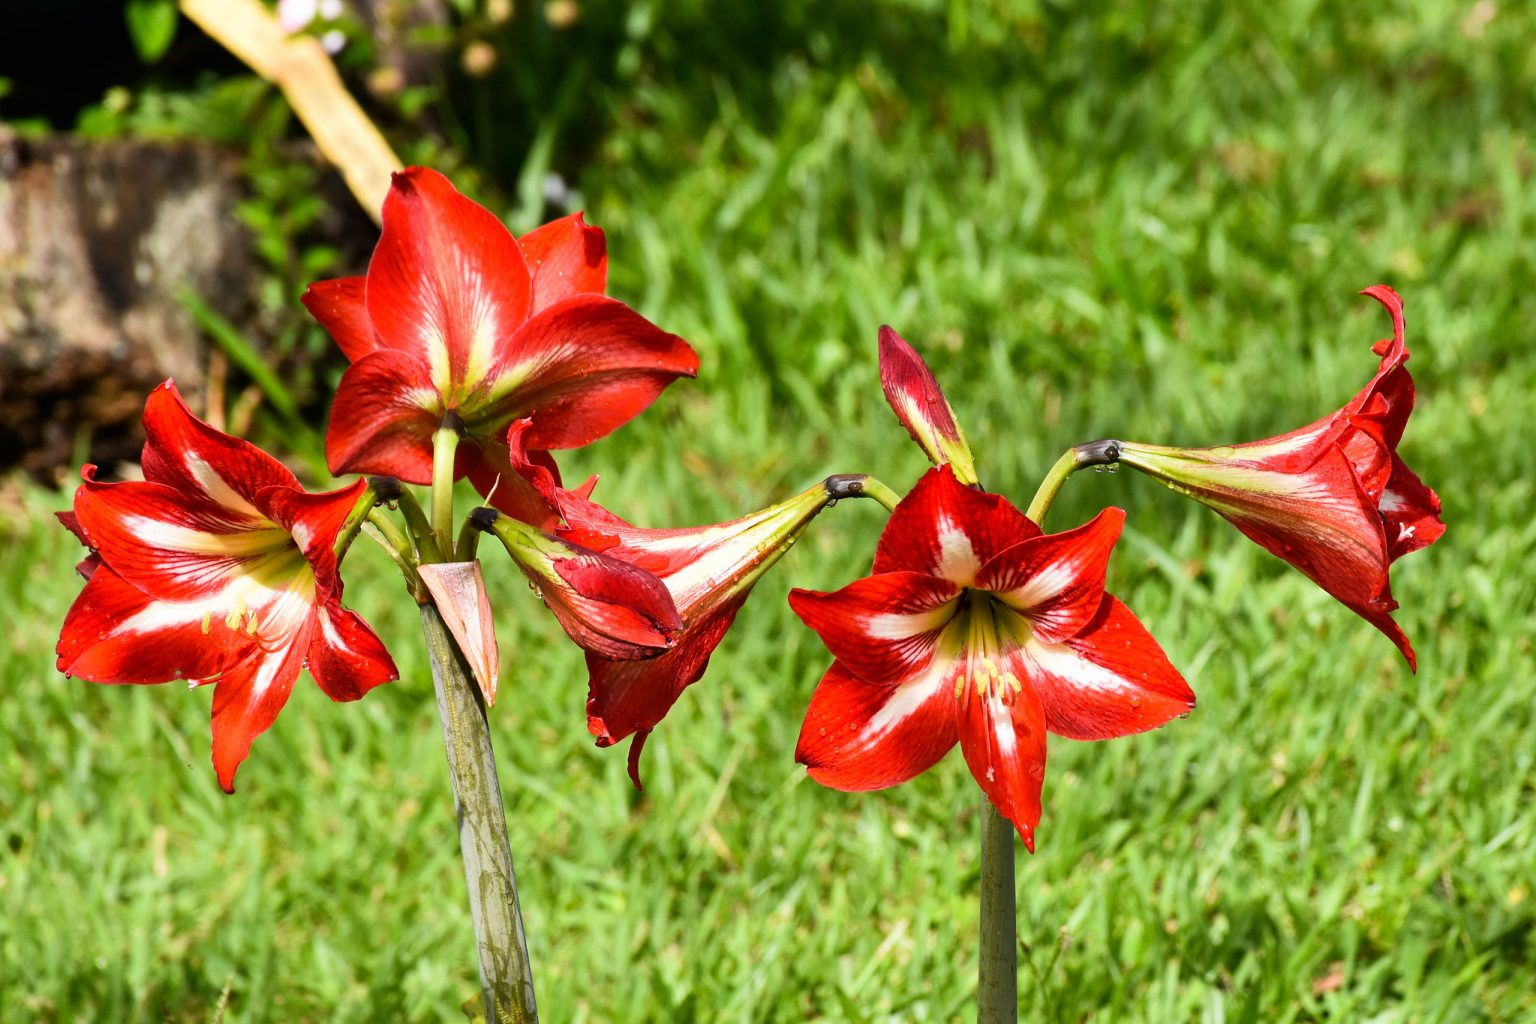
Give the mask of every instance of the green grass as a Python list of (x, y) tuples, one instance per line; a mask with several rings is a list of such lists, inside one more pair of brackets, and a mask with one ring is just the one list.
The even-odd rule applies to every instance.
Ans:
[[(896, 4), (893, 35), (830, 22), (745, 72), (660, 64), (639, 76), (579, 184), (614, 253), (611, 290), (699, 347), (705, 371), (614, 437), (563, 459), (569, 478), (603, 472), (598, 498), (648, 525), (716, 521), (764, 505), (830, 472), (871, 471), (903, 490), (926, 465), (884, 406), (874, 374), (875, 327), (889, 321), (928, 355), (970, 435), (985, 482), (1022, 504), (1061, 448), (1098, 436), (1215, 444), (1275, 434), (1335, 408), (1368, 378), (1387, 320), (1357, 289), (1386, 280), (1404, 293), (1420, 400), (1402, 453), (1446, 501), (1443, 542), (1399, 564), (1393, 583), (1422, 668), (1411, 677), (1386, 639), (1216, 518), (1130, 473), (1074, 477), (1051, 515), (1064, 528), (1115, 502), (1131, 512), (1109, 582), (1153, 630), (1200, 695), (1197, 712), (1149, 735), (1095, 745), (1053, 741), (1038, 855), (1019, 861), (1023, 1019), (1064, 1022), (1536, 1022), (1536, 787), (1532, 743), (1536, 454), (1523, 424), (1535, 383), (1534, 18), (1505, 5), (1474, 39), (1464, 6), (1435, 2), (1341, 9), (1273, 0), (1235, 5), (1119, 4), (1090, 19), (1050, 7)], [(361, 543), (347, 566), (349, 600), (388, 638), (405, 678), (354, 705), (333, 705), (306, 681), (240, 772), (238, 796), (219, 794), (208, 761), (207, 692), (92, 686), (54, 673), (51, 644), (73, 594), (77, 544), (45, 516), (66, 497), (28, 492), (1, 540), (0, 594), (11, 636), (0, 672), (0, 1012), (4, 1021), (214, 1021), (254, 1022), (452, 1020), (476, 983), (441, 745), (414, 614), (380, 554)], [(973, 1017), (979, 794), (958, 755), (895, 791), (848, 796), (809, 783), (791, 758), (801, 715), (828, 656), (782, 600), (789, 585), (832, 587), (866, 573), (882, 517), (872, 502), (845, 502), (826, 514), (755, 595), (712, 663), (647, 746), (647, 792), (631, 791), (620, 752), (594, 750), (584, 732), (582, 663), (512, 570), (488, 550), (506, 672), (493, 721), (545, 1021), (952, 1021)]]

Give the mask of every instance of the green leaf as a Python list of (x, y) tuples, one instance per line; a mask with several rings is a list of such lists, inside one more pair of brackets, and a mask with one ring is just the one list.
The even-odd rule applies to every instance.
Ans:
[(131, 39), (141, 59), (146, 63), (154, 63), (162, 57), (174, 39), (178, 20), (178, 13), (175, 0), (127, 0), (125, 8), (125, 18)]

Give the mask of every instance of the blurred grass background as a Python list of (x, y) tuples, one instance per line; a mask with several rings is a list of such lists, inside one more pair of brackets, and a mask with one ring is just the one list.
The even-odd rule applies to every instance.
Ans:
[[(1109, 584), (1150, 626), (1201, 697), (1197, 713), (1146, 736), (1104, 744), (1052, 743), (1038, 856), (1020, 858), (1022, 1020), (1062, 1021), (1536, 1022), (1536, 784), (1532, 784), (1533, 450), (1523, 425), (1534, 387), (1536, 18), (1520, 6), (1465, 2), (1092, 4), (895, 0), (880, 4), (601, 3), (560, 30), (537, 4), (499, 28), (466, 3), (444, 52), (483, 36), (501, 56), (486, 76), (447, 73), (421, 97), (420, 118), (380, 112), (412, 159), (432, 159), (521, 226), (563, 211), (543, 196), (556, 170), (611, 242), (611, 292), (695, 343), (705, 369), (615, 436), (561, 460), (569, 479), (602, 472), (598, 498), (646, 525), (733, 518), (832, 472), (871, 471), (904, 490), (926, 466), (882, 402), (875, 370), (875, 328), (891, 322), (928, 356), (967, 430), (987, 484), (1022, 504), (1061, 448), (1099, 436), (1211, 445), (1277, 434), (1337, 407), (1369, 377), (1388, 319), (1357, 289), (1388, 281), (1404, 295), (1420, 403), (1401, 451), (1445, 501), (1446, 539), (1398, 566), (1393, 583), (1422, 668), (1411, 677), (1387, 640), (1216, 518), (1131, 474), (1075, 477), (1052, 513), (1060, 529), (1113, 502), (1131, 510)], [(238, 796), (221, 796), (208, 763), (207, 692), (88, 686), (52, 671), (56, 629), (76, 591), (77, 544), (48, 516), (68, 495), (27, 488), (0, 529), (0, 595), (11, 637), (0, 662), (0, 1011), (4, 1021), (453, 1021), (476, 983), (440, 740), (414, 614), (381, 555), (361, 544), (347, 566), (349, 600), (389, 639), (405, 678), (353, 705), (332, 705), (306, 681), (241, 771)], [(866, 572), (883, 516), (871, 502), (833, 508), (759, 589), (712, 663), (647, 746), (647, 792), (631, 791), (619, 752), (594, 750), (584, 732), (582, 662), (508, 566), (491, 565), (507, 674), (493, 720), (545, 1021), (960, 1021), (974, 1016), (978, 793), (957, 754), (911, 784), (880, 794), (842, 795), (811, 784), (791, 759), (801, 714), (828, 656), (782, 600), (788, 586), (834, 587)], [(142, 131), (147, 97), (278, 99), (235, 77), (147, 87), (132, 103), (82, 114), (113, 131)], [(301, 274), (354, 272), (319, 254), (274, 261), (272, 307), (291, 310)], [(255, 156), (257, 218), (285, 204), (281, 162)]]

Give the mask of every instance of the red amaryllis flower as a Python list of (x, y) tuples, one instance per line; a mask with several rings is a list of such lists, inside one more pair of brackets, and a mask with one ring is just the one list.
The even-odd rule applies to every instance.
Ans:
[(958, 740), (973, 776), (999, 812), (1016, 826), (1029, 850), (1040, 815), (1048, 732), (1084, 741), (1122, 736), (1154, 728), (1194, 707), (1194, 695), (1147, 631), (1123, 604), (1103, 591), (1107, 562), (1124, 520), (1124, 512), (1111, 508), (1080, 528), (1048, 536), (1003, 497), (961, 485), (948, 465), (929, 471), (894, 511), (879, 542), (872, 575), (833, 593), (793, 590), (791, 607), (822, 638), (836, 659), (814, 692), (795, 756), (821, 784), (847, 791), (879, 790), (906, 781), (935, 764)]
[(65, 523), (93, 550), (87, 583), (66, 617), (57, 650), (59, 671), (99, 683), (124, 684), (186, 679), (194, 686), (213, 682), (213, 760), (221, 788), (232, 793), (235, 772), (256, 737), (271, 725), (286, 701), (302, 666), (334, 701), (350, 701), (399, 675), (386, 649), (361, 617), (340, 607), (342, 586), (333, 549), (338, 530), (363, 493), (364, 482), (326, 494), (306, 494), (286, 467), (251, 444), (216, 431), (190, 414), (171, 381), (154, 390), (146, 405), (142, 482), (102, 483), (89, 465)]
[(1439, 498), (1399, 457), (1397, 449), (1414, 402), (1414, 384), (1407, 368), (1402, 300), (1391, 288), (1380, 284), (1364, 291), (1391, 312), (1394, 335), (1372, 346), (1381, 363), (1373, 379), (1344, 408), (1305, 427), (1274, 438), (1227, 447), (1195, 449), (1121, 443), (1120, 460), (1219, 512), (1259, 545), (1288, 562), (1391, 639), (1414, 669), (1417, 659), (1406, 636), (1390, 615), (1399, 606), (1390, 593), (1389, 567), (1396, 559), (1434, 543), (1444, 532)]
[(312, 284), (303, 300), (352, 362), (337, 391), (327, 436), (327, 457), (333, 471), (385, 474), (423, 485), (432, 479), (432, 436), (448, 417), (462, 424), (467, 442), (458, 449), (456, 469), (507, 513), (541, 526), (553, 525), (553, 510), (509, 468), (503, 439), (512, 420), (530, 417), (526, 440), (531, 458), (555, 472), (548, 450), (581, 446), (609, 433), (646, 408), (673, 379), (697, 375), (698, 357), (685, 341), (659, 329), (621, 302), (605, 297), (606, 255), (602, 233), (573, 215), (516, 239), (494, 215), (457, 192), (446, 178), (429, 169), (413, 168), (396, 175), (383, 209), (383, 230), (366, 275)]
[(814, 517), (837, 497), (857, 494), (849, 478), (834, 477), (785, 501), (735, 521), (709, 526), (652, 530), (634, 526), (589, 500), (585, 493), (562, 491), (557, 499), (568, 526), (557, 531), (562, 538), (631, 564), (660, 579), (674, 601), (683, 626), (671, 650), (647, 660), (617, 660), (589, 650), (586, 657), (589, 672), (588, 725), (599, 746), (607, 747), (633, 735), (627, 763), (633, 783), (640, 788), (639, 759), (645, 740), (686, 689), (703, 675), (710, 658), (758, 580), (790, 549)]

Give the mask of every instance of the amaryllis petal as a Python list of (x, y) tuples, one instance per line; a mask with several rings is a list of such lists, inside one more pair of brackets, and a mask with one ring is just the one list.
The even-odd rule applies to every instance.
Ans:
[(560, 490), (556, 498), (569, 526), (559, 532), (566, 541), (583, 544), (659, 577), (672, 597), (683, 627), (672, 650), (646, 661), (613, 661), (589, 653), (588, 726), (603, 747), (635, 734), (629, 758), (630, 776), (639, 787), (639, 759), (645, 736), (661, 721), (684, 690), (702, 676), (713, 652), (757, 581), (789, 550), (814, 517), (833, 500), (828, 480), (786, 500), (732, 522), (698, 527), (655, 529), (633, 526), (580, 493)]
[(1035, 634), (1045, 642), (1059, 642), (1079, 633), (1098, 612), (1103, 594), (1109, 556), (1123, 528), (1125, 512), (1111, 507), (1083, 526), (1060, 533), (1036, 537), (1009, 548), (987, 563), (976, 578), (976, 587), (994, 592), (999, 599), (1028, 618)]
[(833, 593), (795, 589), (789, 595), (789, 603), (798, 616), (818, 634), (845, 671), (873, 683), (890, 685), (922, 672), (931, 664), (939, 637), (956, 613), (956, 600), (963, 589), (953, 582), (914, 572), (890, 572), (860, 579)]
[(362, 481), (326, 494), (305, 494), (271, 457), (192, 418), (168, 384), (152, 395), (147, 406), (145, 464), (154, 479), (113, 484), (97, 482), (89, 465), (65, 524), (93, 549), (96, 564), (60, 635), (59, 669), (101, 683), (147, 683), (179, 678), (216, 683), (213, 719), (214, 759), (221, 786), (232, 792), (235, 769), (247, 755), (252, 739), (273, 722), (307, 659), (319, 684), (336, 700), (350, 700), (396, 675), (394, 665), (374, 634), (356, 615), (342, 610), (334, 544), (339, 529), (367, 487)]
[(686, 688), (703, 676), (712, 654), (731, 625), (744, 597), (688, 626), (673, 649), (646, 660), (615, 660), (588, 653), (589, 693), (587, 702), (588, 728), (600, 747), (607, 747), (635, 735), (628, 769), (635, 787), (640, 789), (639, 750), (645, 736), (666, 716)]
[(378, 348), (365, 302), (366, 278), (360, 276), (310, 283), (301, 299), (306, 308), (327, 331), (350, 362), (355, 362)]
[(1369, 604), (1377, 598), (1386, 582), (1386, 543), (1379, 514), (1361, 488), (1349, 459), (1336, 447), (1324, 448), (1306, 471), (1289, 473), (1221, 462), (1220, 451), (1168, 449), (1124, 443), (1120, 460), (1162, 480), (1166, 485), (1215, 509), (1261, 546), (1294, 565), (1315, 582), (1346, 603)]
[(356, 700), (378, 685), (398, 679), (398, 669), (377, 634), (354, 612), (341, 607), (339, 601), (333, 599), (322, 606), (317, 628), (311, 640), (307, 657), (307, 666), (316, 683), (333, 701), (344, 702)]
[(152, 391), (146, 403), (143, 419), (147, 439), (141, 459), (145, 480), (165, 485), (188, 494), (203, 497), (232, 511), (255, 515), (254, 497), (267, 486), (299, 487), (296, 477), (277, 460), (249, 442), (221, 433), (193, 416), (170, 379)]
[(1291, 563), (1331, 595), (1388, 635), (1412, 667), (1417, 663), (1411, 646), (1390, 615), (1397, 606), (1390, 593), (1389, 566), (1398, 558), (1435, 542), (1444, 532), (1438, 497), (1403, 462), (1396, 450), (1414, 403), (1414, 386), (1407, 369), (1402, 300), (1390, 287), (1379, 285), (1363, 291), (1383, 305), (1392, 317), (1393, 335), (1372, 345), (1381, 365), (1369, 383), (1340, 410), (1308, 426), (1274, 438), (1221, 448), (1190, 449), (1122, 443), (1120, 459), (1173, 489), (1215, 509), (1266, 550)]
[(696, 377), (699, 363), (696, 352), (680, 337), (663, 331), (621, 302), (595, 294), (580, 294), (562, 300), (527, 321), (501, 353), (488, 378), (489, 399), (483, 405), (488, 410), (512, 410), (533, 420), (524, 440), (528, 449), (542, 450), (578, 447), (607, 435), (649, 406), (668, 384), (680, 377)]
[(1041, 797), (1046, 767), (1046, 729), (1041, 697), (1028, 685), (1018, 691), (998, 686), (984, 696), (969, 695), (960, 701), (959, 743), (973, 777), (1000, 814), (1014, 824), (1028, 850), (1034, 851), (1034, 832), (1042, 813)]
[(384, 205), (382, 233), (367, 271), (366, 308), (380, 346), (417, 354), (429, 367), (429, 380), (444, 396), (479, 381), (526, 319), (531, 305), (531, 279), (520, 247), (502, 222), (492, 213), (460, 194), (444, 176), (423, 167), (395, 174)]
[[(519, 426), (515, 423), (510, 433), (511, 447), (471, 436), (462, 440), (456, 452), (456, 474), (468, 477), (475, 488), (492, 507), (541, 530), (552, 531), (560, 523), (557, 504), (560, 480), (558, 468), (548, 452), (528, 452), (522, 449)], [(517, 422), (526, 426), (529, 421), (525, 419)]]
[(605, 237), (601, 229), (585, 224), (582, 213), (578, 212), (544, 225), (523, 236), (519, 242), (533, 278), (533, 299), (532, 312), (536, 313), (572, 295), (584, 293), (602, 294), (606, 290), (607, 272), (607, 254)]
[(214, 691), (212, 717), (212, 758), (220, 786), (227, 793), (233, 793), (236, 770), (248, 755), (254, 739), (269, 728), (287, 702), (309, 647), (311, 627), (307, 626), (290, 637), (288, 643), (261, 656), (245, 659), (218, 678)]
[(845, 791), (870, 791), (897, 785), (927, 770), (955, 745), (958, 736), (953, 687), (941, 665), (898, 685), (872, 683), (855, 676), (839, 661), (834, 661), (815, 690), (797, 742), (796, 761), (806, 766), (811, 777), (829, 787)]
[(112, 684), (149, 684), (175, 679), (201, 680), (217, 675), (252, 653), (256, 643), (241, 629), (231, 629), (223, 619), (222, 609), (211, 601), (159, 602), (106, 568), (98, 566), (67, 613), (57, 648), (57, 670), (93, 682)]
[(499, 651), (489, 599), (479, 561), (468, 562), (424, 564), (418, 567), (418, 574), (432, 596), (433, 602), (468, 663), (488, 707), (495, 703), (499, 673)]
[(550, 587), (551, 578), (525, 566), (524, 571), (539, 589), (541, 597), (570, 636), (587, 651), (611, 659), (647, 658), (672, 646), (683, 626), (667, 588), (650, 573), (596, 552), (574, 550), (569, 556), (553, 558), (551, 565), (559, 582)]
[(968, 446), (949, 405), (932, 373), (913, 347), (889, 326), (881, 326), (879, 333), (879, 359), (881, 383), (888, 402), (907, 431), (936, 465), (950, 465), (959, 483), (974, 485), (979, 479)]
[(367, 482), (359, 478), (350, 485), (329, 492), (311, 493), (289, 488), (279, 488), (262, 492), (258, 499), (272, 520), (289, 534), (308, 562), (319, 584), (319, 597), (322, 602), (338, 590), (337, 568), (334, 547), (337, 535), (348, 517), (356, 507), (367, 487)]
[(414, 353), (382, 350), (371, 353), (356, 362), (344, 373), (333, 402), (326, 437), (326, 460), (333, 474), (358, 473), (393, 476), (410, 483), (430, 484), (432, 472), (432, 435), (442, 422), (444, 410), (437, 391), (428, 384), (426, 364)]
[(652, 657), (671, 647), (683, 625), (668, 589), (654, 575), (626, 562), (559, 539), (490, 509), (480, 509), (475, 514), (476, 525), (495, 534), (565, 630), (583, 649), (609, 658), (624, 659)]
[(1388, 561), (1395, 561), (1402, 556), (1429, 546), (1443, 535), (1445, 526), (1441, 519), (1441, 499), (1393, 452), (1390, 476), (1379, 502), (1388, 548)]
[(100, 552), (117, 573), (159, 599), (182, 601), (208, 597), (223, 589), (247, 559), (262, 556), (287, 542), (280, 529), (260, 530), (261, 520), (227, 510), (200, 497), (187, 498), (166, 485), (139, 481), (110, 484), (97, 483), (89, 474), (76, 492), (75, 513), (79, 528), (93, 548)]
[(874, 562), (874, 573), (908, 570), (948, 579), (963, 586), (969, 586), (984, 565), (1007, 547), (1040, 534), (1039, 529), (1005, 498), (962, 485), (950, 466), (946, 465), (928, 471), (894, 510), (879, 541)]
[(1061, 644), (1033, 640), (1022, 647), (1024, 674), (1043, 704), (1045, 727), (1053, 733), (1077, 740), (1098, 740), (1144, 732), (1194, 709), (1196, 697), (1153, 638), (1123, 603), (1109, 595), (1101, 595), (1100, 608), (1079, 634)]

